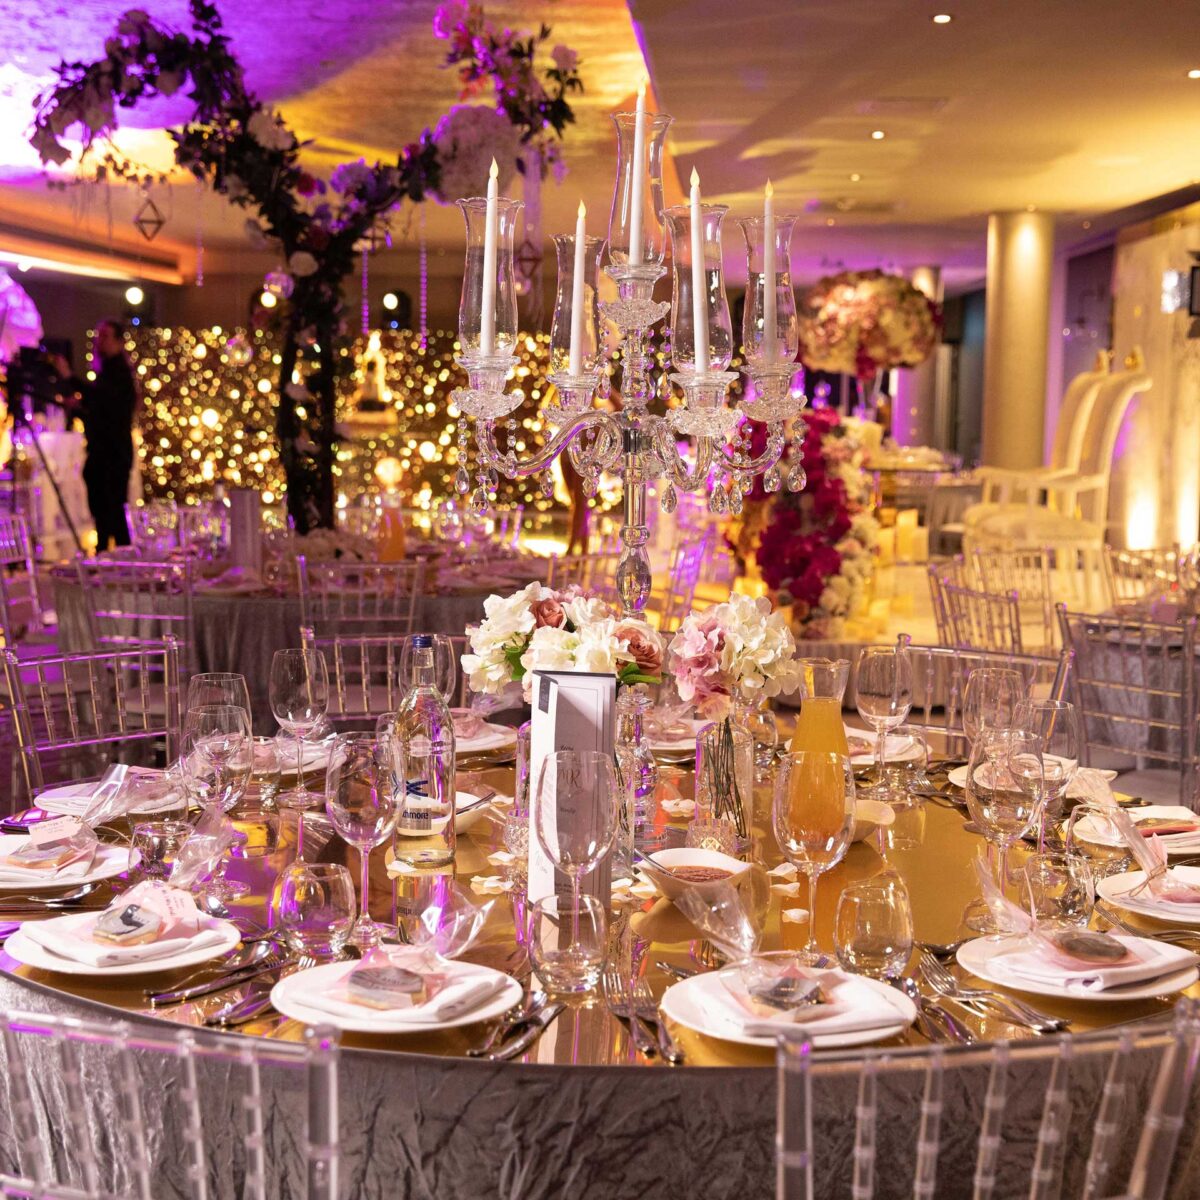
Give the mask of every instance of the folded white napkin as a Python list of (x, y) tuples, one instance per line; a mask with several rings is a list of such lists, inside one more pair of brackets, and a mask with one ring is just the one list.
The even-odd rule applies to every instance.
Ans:
[[(861, 760), (876, 761), (878, 753), (878, 735), (873, 731), (867, 731), (845, 726), (845, 731), (850, 747), (852, 763)], [(885, 761), (907, 754), (913, 748), (914, 740), (911, 735), (888, 733), (885, 738), (884, 747)], [(855, 741), (862, 744), (856, 746)]]
[(724, 1022), (732, 1024), (748, 1037), (775, 1037), (780, 1031), (802, 1027), (818, 1035), (849, 1033), (891, 1026), (905, 1019), (898, 1003), (893, 1004), (886, 995), (853, 976), (841, 975), (824, 989), (830, 1003), (780, 1013), (778, 1019), (750, 1015), (716, 977), (706, 996), (711, 1010)]
[(497, 748), (514, 741), (514, 733), (506, 728), (486, 723), (483, 728), (474, 736), (467, 738), (456, 738), (456, 752), (481, 750)]
[(322, 991), (303, 996), (302, 1001), (306, 1007), (349, 1019), (358, 1019), (374, 1014), (389, 1021), (402, 1021), (417, 1026), (444, 1022), (474, 1010), (499, 993), (507, 986), (507, 977), (494, 973), (464, 972), (455, 976), (431, 1001), (415, 1006), (390, 1009), (379, 1009), (337, 998), (344, 990), (349, 971)]
[[(50, 883), (68, 883), (87, 875), (106, 848), (97, 845), (95, 854), (85, 854), (80, 858), (66, 864), (55, 871), (39, 871), (26, 868), (17, 868), (0, 865), (0, 885), (44, 885)], [(26, 834), (0, 835), (0, 857), (10, 855), (29, 841)]]
[(1067, 992), (1086, 994), (1155, 979), (1181, 970), (1200, 962), (1200, 956), (1179, 947), (1133, 937), (1116, 936), (1134, 957), (1135, 961), (1110, 966), (1090, 965), (1067, 966), (1055, 959), (1045, 947), (1024, 940), (1012, 949), (995, 955), (988, 965), (997, 974), (1010, 976), (1015, 981), (1025, 980), (1060, 987)]
[[(1143, 871), (1139, 876), (1122, 894), (1125, 898), (1130, 898), (1141, 905), (1159, 910), (1165, 915), (1184, 920), (1200, 920), (1200, 903), (1175, 901), (1157, 896), (1147, 886), (1143, 886), (1145, 877)], [(1136, 896), (1131, 895), (1136, 890)]]
[(22, 932), (33, 941), (60, 957), (95, 967), (117, 966), (163, 958), (184, 951), (198, 950), (223, 944), (226, 940), (225, 932), (215, 920), (205, 918), (200, 933), (174, 936), (139, 945), (118, 946), (94, 941), (90, 935), (100, 914), (84, 912), (37, 922), (27, 922), (22, 925)]

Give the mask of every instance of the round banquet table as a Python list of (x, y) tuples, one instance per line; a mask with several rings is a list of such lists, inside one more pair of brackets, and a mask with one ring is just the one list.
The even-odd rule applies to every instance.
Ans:
[[(254, 594), (250, 595), (211, 594), (198, 587), (193, 601), (196, 665), (198, 671), (234, 671), (245, 674), (251, 695), (252, 717), (257, 731), (275, 728), (268, 693), (272, 659), (276, 650), (300, 646), (301, 609), (299, 595)], [(451, 635), (464, 634), (467, 625), (482, 620), (484, 599), (495, 589), (490, 587), (478, 590), (421, 596), (417, 603), (413, 627), (418, 631)], [(84, 588), (74, 577), (54, 576), (54, 597), (60, 647), (65, 651), (78, 652), (91, 648)]]
[[(343, 1034), (339, 1078), (342, 1195), (359, 1200), (454, 1200), (490, 1196), (540, 1200), (565, 1197), (766, 1197), (773, 1194), (776, 1082), (773, 1051), (738, 1046), (673, 1026), (688, 1061), (676, 1069), (642, 1059), (597, 994), (574, 999), (522, 1060), (495, 1064), (463, 1056), (487, 1031), (481, 1026), (404, 1037)], [(962, 935), (962, 909), (974, 895), (972, 860), (981, 845), (958, 808), (929, 803), (900, 812), (889, 841), (855, 843), (842, 863), (822, 879), (817, 916), (818, 943), (829, 951), (837, 896), (844, 885), (894, 867), (910, 887), (917, 939), (948, 942)], [(153, 1012), (140, 992), (147, 979), (101, 981), (34, 970), (0, 953), (0, 1003), (7, 1009), (195, 1025), (231, 997), (227, 994)], [(645, 943), (642, 961), (656, 996), (669, 984), (656, 959), (696, 967), (705, 957), (705, 945), (675, 906), (656, 898), (625, 908), (613, 917), (613, 944)], [(816, 1078), (814, 1105), (819, 1197), (848, 1196), (857, 1081), (851, 1069)], [(880, 1077), (878, 1197), (909, 1196), (921, 1072), (906, 1081)], [(987, 1067), (946, 1074), (948, 1128), (939, 1161), (939, 1196), (968, 1196)], [(1042, 1062), (1010, 1085), (998, 1196), (1025, 1194), (1049, 1065)], [(163, 1062), (141, 1063), (145, 1094), (164, 1098), (149, 1141), (156, 1167), (156, 1200), (187, 1196), (180, 1126)], [(273, 1198), (303, 1195), (295, 1146), (304, 1113), (290, 1083), (265, 1076)], [(226, 1141), (211, 1194), (238, 1195), (241, 1143), (233, 1131), (237, 1109), (226, 1077), (214, 1068), (199, 1080), (211, 1135)], [(372, 860), (371, 909), (378, 919), (411, 923), (443, 877), (436, 873), (388, 879), (381, 849)], [(1039, 1007), (1067, 1018), (1076, 1032), (1170, 1011), (1171, 999), (1101, 1004), (1036, 998)], [(497, 896), (482, 938), (466, 957), (512, 971), (520, 969), (513, 921), (523, 910), (520, 896)], [(295, 824), (285, 824), (280, 850), (269, 859), (230, 864), (253, 888), (240, 911), (263, 922), (273, 876), (294, 854)], [(486, 857), (499, 845), (499, 826), (483, 821), (460, 839), (455, 871), (465, 888), (476, 875), (495, 874)], [(1105, 1065), (1080, 1063), (1071, 1078), (1074, 1130), (1091, 1130)], [(358, 863), (318, 814), (305, 816), (305, 858)], [(803, 901), (773, 895), (763, 944), (795, 948), (805, 940), (805, 924), (781, 921), (781, 909)], [(1200, 1185), (1200, 1155), (1193, 1121), (1186, 1132), (1173, 1197), (1195, 1196)], [(272, 1013), (232, 1035), (299, 1040), (304, 1027)], [(765, 823), (767, 796), (758, 789), (752, 833), (757, 855), (768, 867), (779, 857)], [(982, 1039), (1028, 1037), (1029, 1033), (994, 1021), (963, 1017)], [(511, 771), (495, 768), (460, 780), (460, 786), (511, 787)], [(1080, 1195), (1084, 1155), (1069, 1156), (1063, 1195)], [(6, 1111), (0, 1111), (0, 1164), (11, 1151), (13, 1133)], [(914, 1029), (877, 1047), (925, 1044)], [(185, 972), (154, 974), (151, 986), (170, 989)], [(816, 1062), (855, 1062), (855, 1051), (816, 1055)], [(683, 825), (663, 829), (669, 840), (682, 837)], [(1003, 1172), (1024, 1170), (1024, 1188)], [(1148, 1095), (1149, 1075), (1134, 1084)]]

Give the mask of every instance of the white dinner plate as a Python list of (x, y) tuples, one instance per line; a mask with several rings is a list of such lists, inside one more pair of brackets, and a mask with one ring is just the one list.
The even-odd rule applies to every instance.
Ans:
[[(0, 893), (7, 891), (27, 892), (54, 891), (75, 887), (116, 877), (140, 862), (140, 854), (126, 846), (101, 843), (88, 871), (78, 874), (59, 875), (50, 877), (30, 871), (28, 878), (0, 880)], [(0, 835), (0, 858), (7, 856), (29, 840), (26, 834)]]
[[(1107, 826), (1102, 818), (1090, 813), (1078, 821), (1074, 827), (1074, 834), (1083, 841), (1103, 847), (1120, 847), (1125, 845), (1119, 832)], [(1198, 815), (1185, 807), (1176, 805), (1151, 805), (1134, 809), (1124, 810), (1137, 825), (1148, 818), (1160, 818), (1195, 823)], [(1193, 853), (1200, 850), (1200, 830), (1186, 833), (1158, 835), (1162, 844), (1170, 853), (1179, 854)]]
[(694, 718), (684, 718), (681, 723), (687, 725), (691, 731), (687, 735), (672, 739), (666, 739), (649, 737), (650, 750), (654, 754), (677, 756), (690, 754), (694, 755), (696, 738), (700, 730), (712, 722)]
[(1145, 981), (1117, 986), (1094, 992), (1070, 991), (1051, 983), (1018, 977), (1010, 972), (996, 971), (991, 964), (992, 958), (1008, 949), (1006, 943), (984, 938), (976, 938), (961, 945), (956, 954), (957, 961), (965, 969), (984, 981), (1015, 991), (1066, 1000), (1117, 1002), (1146, 999), (1179, 991), (1195, 983), (1200, 976), (1200, 970), (1193, 966)]
[(26, 935), (22, 929), (12, 934), (4, 943), (4, 951), (17, 961), (30, 967), (64, 974), (100, 977), (141, 975), (164, 972), (200, 964), (220, 957), (236, 947), (241, 940), (241, 933), (232, 922), (212, 918), (209, 928), (218, 928), (223, 936), (221, 941), (196, 949), (185, 948), (166, 956), (113, 966), (96, 966), (57, 955)]
[[(483, 799), (473, 793), (456, 792), (455, 809), (455, 829), (457, 833), (464, 833), (476, 824), (491, 801)], [(398, 828), (394, 831), (397, 836), (412, 837), (428, 837), (433, 831), (412, 831)]]
[(516, 729), (492, 723), (485, 723), (482, 729), (471, 738), (455, 738), (456, 754), (470, 754), (509, 748), (515, 748), (517, 740)]
[[(94, 782), (67, 784), (51, 788), (35, 798), (36, 806), (46, 812), (58, 815), (82, 817), (91, 803), (93, 797), (100, 784)], [(147, 802), (130, 810), (133, 815), (148, 815), (181, 810), (183, 806), (175, 794), (171, 793), (162, 799)]]
[[(416, 1022), (365, 1007), (361, 1017), (352, 1018), (311, 1007), (303, 1002), (305, 995), (326, 986), (331, 977), (337, 977), (348, 973), (348, 965), (345, 961), (324, 964), (286, 976), (273, 987), (270, 998), (275, 1009), (286, 1017), (312, 1025), (331, 1025), (343, 1032), (378, 1034), (414, 1033), (422, 1034), (469, 1025), (498, 1017), (518, 1003), (523, 995), (522, 984), (507, 976), (504, 988), (477, 1008), (441, 1022)], [(471, 974), (503, 974), (471, 963)]]
[[(966, 789), (968, 767), (964, 765), (956, 768), (947, 773), (947, 779), (950, 784), (959, 788)], [(1066, 794), (1068, 798), (1077, 798), (1074, 779), (1067, 787)], [(1110, 781), (1116, 778), (1117, 772), (1104, 770), (1098, 773)], [(986, 780), (988, 776), (982, 777)]]
[[(877, 761), (877, 739), (874, 733), (852, 728), (847, 726), (845, 730), (852, 751), (850, 757), (852, 766), (859, 767), (874, 765)], [(921, 758), (923, 754), (923, 749), (912, 736), (888, 733), (884, 745), (885, 763), (902, 763)], [(855, 750), (854, 741), (870, 745), (868, 750)]]
[[(1137, 870), (1112, 875), (1098, 881), (1096, 891), (1101, 898), (1117, 907), (1136, 914), (1148, 916), (1163, 922), (1195, 926), (1200, 918), (1194, 915), (1179, 912), (1156, 901), (1145, 891), (1132, 898), (1127, 893), (1145, 879), (1145, 871)], [(1173, 873), (1191, 885), (1200, 886), (1200, 867), (1180, 866), (1171, 869)]]
[[(665, 1016), (683, 1026), (705, 1035), (741, 1045), (773, 1048), (777, 1045), (775, 1037), (750, 1036), (744, 1033), (736, 1019), (727, 1013), (724, 1007), (711, 1002), (712, 989), (725, 987), (718, 977), (721, 972), (709, 972), (696, 975), (671, 986), (663, 995), (660, 1007)], [(916, 1018), (916, 1007), (909, 998), (890, 986), (864, 976), (855, 976), (856, 980), (877, 991), (896, 1011), (896, 1024), (871, 1030), (839, 1033), (835, 1031), (823, 1033), (814, 1028), (812, 1041), (815, 1048), (837, 1048), (865, 1044), (892, 1037), (908, 1028)]]

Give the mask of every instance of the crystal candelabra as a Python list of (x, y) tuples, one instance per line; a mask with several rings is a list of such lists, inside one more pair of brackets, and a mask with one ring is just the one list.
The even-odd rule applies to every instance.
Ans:
[[(663, 207), (662, 164), (669, 115), (640, 112), (614, 114), (618, 145), (617, 177), (609, 220), (607, 274), (616, 285), (617, 299), (597, 304), (601, 239), (587, 238), (583, 254), (575, 254), (577, 234), (557, 236), (558, 284), (551, 338), (552, 396), (542, 413), (554, 432), (538, 453), (521, 458), (514, 448), (518, 426), (511, 415), (524, 399), (519, 391), (505, 391), (517, 337), (517, 296), (513, 263), (513, 234), (519, 201), (497, 200), (472, 199), (460, 202), (467, 224), (466, 259), (459, 318), (460, 364), (468, 374), (468, 386), (453, 393), (454, 404), (475, 422), (477, 461), (474, 484), (468, 467), (468, 422), (459, 425), (459, 460), (454, 486), (479, 516), (488, 512), (501, 473), (510, 479), (547, 473), (560, 454), (567, 453), (589, 497), (595, 497), (602, 472), (618, 474), (623, 488), (622, 550), (614, 582), (625, 618), (641, 618), (653, 584), (648, 553), (647, 497), (649, 484), (663, 480), (658, 499), (664, 512), (674, 511), (679, 491), (708, 491), (709, 512), (738, 514), (758, 474), (767, 491), (777, 491), (783, 482), (779, 466), (789, 427), (805, 401), (790, 388), (799, 338), (789, 262), (793, 217), (758, 216), (740, 221), (747, 245), (749, 279), (742, 336), (752, 387), (736, 406), (728, 404), (733, 337), (723, 275), (721, 228), (727, 209), (719, 205)], [(653, 395), (647, 340), (670, 310), (673, 381), (683, 394), (683, 403), (660, 416), (647, 411)], [(608, 379), (599, 334), (599, 311), (620, 331), (622, 371), (619, 409), (595, 409), (595, 396)], [(663, 276), (667, 229), (672, 239), (673, 286), (670, 304), (653, 300), (654, 285)], [(766, 424), (766, 445), (757, 455), (751, 446), (755, 422)], [(806, 481), (798, 461), (788, 473), (787, 487), (799, 491)], [(572, 320), (579, 297), (586, 308), (582, 321)], [(575, 287), (576, 267), (582, 262), (583, 288)], [(487, 245), (489, 219), (493, 222), (491, 250)]]

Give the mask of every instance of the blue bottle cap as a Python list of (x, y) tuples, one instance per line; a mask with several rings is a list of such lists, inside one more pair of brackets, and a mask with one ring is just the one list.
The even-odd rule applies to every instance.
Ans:
[(432, 636), (427, 634), (418, 634), (412, 636), (412, 644), (414, 649), (423, 649), (432, 647)]

